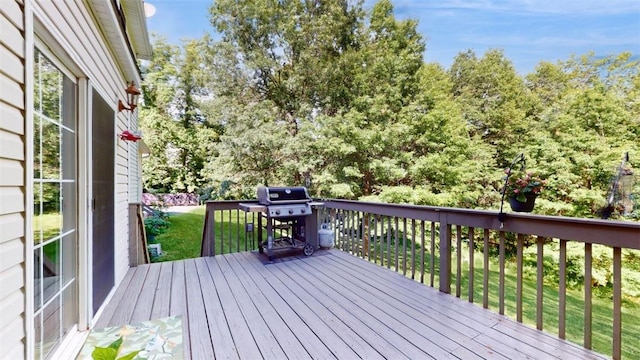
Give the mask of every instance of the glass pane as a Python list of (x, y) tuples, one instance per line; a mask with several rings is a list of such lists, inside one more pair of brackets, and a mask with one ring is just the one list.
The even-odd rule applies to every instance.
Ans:
[(62, 194), (61, 192), (62, 214), (63, 233), (71, 230), (76, 229), (76, 185), (77, 184), (73, 183), (66, 182), (61, 184)]
[(45, 241), (60, 235), (61, 231), (62, 221), (60, 197), (61, 197), (61, 183), (42, 183), (42, 210), (43, 212), (41, 221), (43, 232), (43, 240)]
[(60, 179), (61, 169), (60, 159), (61, 153), (61, 136), (60, 127), (57, 125), (45, 120), (42, 124), (42, 170), (43, 174), (42, 177), (46, 179)]
[(42, 324), (43, 327), (42, 332), (43, 340), (42, 349), (42, 353), (45, 357), (51, 351), (61, 338), (60, 330), (61, 320), (61, 298), (58, 296), (57, 298), (44, 308), (42, 315), (43, 319)]
[(35, 346), (34, 359), (38, 360), (41, 359), (42, 349), (42, 319), (41, 314), (37, 314), (34, 319), (35, 341)]
[(76, 231), (63, 237), (62, 242), (62, 248), (61, 252), (62, 256), (62, 266), (63, 286), (75, 279), (77, 272), (77, 257), (76, 259), (77, 250)]
[(67, 334), (68, 332), (78, 321), (77, 297), (76, 282), (74, 281), (64, 290), (63, 295), (63, 310), (62, 308), (63, 335)]
[(76, 165), (75, 137), (75, 133), (72, 132), (63, 128), (62, 131), (62, 165), (62, 178), (68, 180), (72, 180), (76, 178), (76, 170), (75, 163)]
[(75, 130), (76, 126), (76, 87), (74, 83), (69, 78), (65, 76), (63, 79), (63, 85), (62, 102), (63, 106), (62, 121), (63, 125), (72, 130)]
[(40, 96), (41, 92), (40, 75), (40, 66), (42, 59), (42, 55), (40, 52), (36, 51), (34, 62), (34, 112), (40, 112), (41, 108), (41, 103)]
[(60, 271), (61, 267), (60, 260), (60, 240), (57, 240), (44, 246), (42, 251), (43, 291), (43, 303), (45, 303), (55, 295), (61, 289), (61, 277)]
[(37, 248), (39, 249), (34, 250), (34, 307), (36, 311), (42, 307), (41, 298), (42, 271), (42, 263), (41, 261), (42, 257), (41, 252), (42, 248)]
[(41, 211), (42, 199), (42, 184), (37, 181), (34, 185), (33, 193), (34, 201), (34, 211), (33, 228), (34, 244), (38, 244), (42, 242), (42, 215)]
[(62, 74), (50, 61), (43, 56), (41, 56), (41, 60), (38, 67), (40, 84), (39, 92), (41, 110), (42, 114), (51, 119), (60, 121), (61, 111), (60, 107), (61, 103), (62, 86)]
[(41, 146), (41, 122), (40, 115), (36, 114), (34, 116), (34, 178), (39, 179), (41, 178), (42, 174), (41, 170), (42, 166), (41, 159), (42, 161)]

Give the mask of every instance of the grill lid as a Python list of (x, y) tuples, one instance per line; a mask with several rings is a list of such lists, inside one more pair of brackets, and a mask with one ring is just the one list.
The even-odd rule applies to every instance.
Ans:
[(306, 203), (312, 200), (308, 193), (307, 189), (304, 187), (258, 187), (257, 194), (258, 202), (263, 205), (269, 205), (293, 203)]

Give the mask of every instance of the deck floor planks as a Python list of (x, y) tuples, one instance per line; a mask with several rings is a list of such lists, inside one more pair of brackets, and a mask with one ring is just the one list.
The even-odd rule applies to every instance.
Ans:
[(202, 285), (200, 280), (209, 275), (203, 269), (199, 272), (196, 266), (196, 262), (205, 261), (201, 258), (198, 259), (190, 259), (185, 261), (185, 283), (187, 307), (188, 325), (188, 331), (191, 335), (190, 348), (192, 358), (197, 359), (204, 359), (213, 352), (212, 340), (209, 334), (207, 319), (202, 291)]
[[(392, 270), (384, 272), (377, 272), (376, 280), (380, 282), (383, 289), (392, 290), (412, 297), (419, 302), (419, 307), (428, 307), (447, 316), (452, 319), (475, 329), (491, 328), (505, 318), (496, 313), (489, 312), (484, 309), (448, 294), (441, 293), (436, 289), (432, 288), (427, 285), (423, 285), (403, 276), (397, 277), (398, 274)], [(331, 261), (342, 261), (355, 272), (362, 274), (358, 279), (366, 278), (380, 266), (364, 261), (348, 254), (340, 252), (332, 253)], [(431, 300), (427, 303), (420, 304), (425, 297)]]
[(539, 331), (531, 326), (521, 324), (511, 320), (502, 321), (494, 327), (504, 332), (516, 333), (519, 340), (529, 343), (543, 343), (548, 344), (554, 347), (555, 351), (566, 355), (571, 358), (575, 357), (578, 359), (597, 359), (604, 360), (610, 358), (598, 353), (586, 349), (574, 343), (560, 339), (551, 334)]
[[(227, 359), (234, 360), (239, 358), (238, 352), (224, 313), (215, 284), (211, 275), (211, 271), (209, 263), (214, 260), (211, 258), (202, 258), (204, 262), (197, 262), (198, 270), (202, 277), (200, 280), (202, 288), (201, 292), (204, 300), (204, 305), (208, 326), (208, 332), (204, 332), (199, 336), (210, 336), (213, 346), (213, 354), (217, 360)], [(207, 270), (208, 274), (204, 271)]]
[[(305, 348), (305, 336), (300, 336), (291, 330), (289, 326), (274, 307), (275, 304), (268, 300), (253, 279), (240, 264), (234, 256), (227, 256), (218, 258), (218, 263), (226, 262), (228, 267), (233, 268), (238, 278), (238, 282), (242, 285), (248, 296), (268, 326), (271, 332), (276, 338), (287, 358), (294, 359), (300, 359), (309, 358), (310, 355)], [(322, 346), (316, 336), (308, 331), (304, 335), (309, 336), (314, 339)], [(306, 329), (306, 327), (297, 326), (298, 329)]]
[[(414, 299), (404, 296), (403, 292), (390, 286), (381, 286), (378, 277), (374, 278), (358, 278), (357, 273), (350, 268), (342, 268), (338, 263), (321, 260), (315, 267), (317, 272), (324, 273), (328, 276), (332, 276), (336, 279), (341, 278), (341, 283), (344, 286), (350, 286), (360, 292), (369, 294), (366, 298), (376, 298), (376, 304), (385, 304), (384, 308), (388, 308), (396, 305), (401, 313), (394, 315), (399, 317), (400, 321), (409, 322), (415, 319), (428, 317), (428, 324), (426, 328), (422, 328), (425, 334), (432, 334), (439, 337), (443, 331), (450, 330), (454, 332), (453, 337), (447, 337), (444, 342), (452, 340), (456, 342), (463, 341), (481, 334), (478, 330), (468, 327), (463, 324), (456, 324), (450, 327), (451, 319), (447, 318), (436, 312), (425, 311), (424, 303), (428, 301), (428, 298), (420, 298), (417, 302), (421, 304), (422, 309), (418, 305), (413, 303)], [(353, 282), (349, 277), (353, 278), (355, 275), (359, 281)], [(458, 344), (454, 345), (452, 343), (450, 349), (456, 348)], [(421, 325), (425, 325), (427, 322), (418, 324), (419, 330)], [(439, 346), (442, 346), (442, 342), (438, 342)]]
[(209, 264), (215, 264), (218, 268), (211, 268), (212, 272), (220, 271), (224, 276), (234, 298), (244, 319), (263, 358), (269, 360), (285, 359), (286, 356), (278, 340), (278, 328), (274, 331), (270, 328), (258, 309), (254, 304), (250, 296), (246, 291), (236, 273), (229, 265), (223, 257), (217, 257)]
[(102, 313), (96, 323), (94, 327), (98, 329), (108, 326), (110, 321), (114, 314), (117, 310), (117, 305), (123, 298), (127, 293), (130, 284), (136, 272), (136, 268), (130, 268), (125, 275), (119, 286), (116, 290), (113, 297), (109, 300), (109, 304), (105, 307)]
[[(300, 272), (274, 267), (266, 267), (276, 273), (277, 278), (287, 282), (288, 286), (299, 296), (304, 293), (307, 297), (303, 300), (309, 304), (318, 304), (312, 308), (324, 317), (330, 314), (338, 321), (332, 324), (332, 328), (341, 322), (349, 329), (347, 333), (353, 333), (352, 339), (349, 344), (361, 344), (362, 340), (371, 347), (375, 347), (377, 351), (385, 357), (390, 359), (413, 358), (405, 353), (414, 354), (419, 353), (424, 356), (421, 352), (403, 338), (399, 336), (385, 324), (375, 317), (361, 309), (351, 302), (340, 302), (340, 296), (325, 288), (315, 279), (301, 281), (302, 277), (310, 273), (305, 269)], [(344, 338), (345, 333), (340, 332), (339, 336)]]
[(183, 343), (185, 354), (190, 357), (191, 352), (191, 340), (190, 338), (191, 334), (187, 331), (189, 327), (188, 311), (187, 307), (185, 281), (185, 260), (182, 260), (173, 262), (172, 273), (171, 293), (170, 297), (169, 316), (181, 316), (181, 320), (183, 329), (184, 345)]
[[(463, 317), (459, 320), (471, 323), (479, 319), (489, 319), (490, 328), (483, 328), (483, 334), (488, 336), (496, 342), (502, 343), (506, 341), (518, 345), (515, 350), (519, 353), (524, 349), (529, 353), (548, 358), (566, 358), (571, 359), (576, 357), (580, 359), (590, 358), (601, 359), (607, 358), (566, 341), (559, 339), (554, 336), (533, 329), (524, 324), (520, 324), (504, 316), (485, 310), (478, 306), (461, 299), (441, 293), (434, 289), (424, 286), (414, 287), (415, 281), (404, 277), (392, 271), (386, 274), (379, 274), (378, 280), (385, 278), (394, 281), (409, 293), (413, 293), (414, 289), (420, 292), (436, 292), (435, 297), (432, 293), (428, 299), (445, 301), (435, 301), (440, 309), (458, 308), (457, 313)], [(329, 257), (333, 261), (342, 260), (350, 265), (359, 264), (361, 260), (343, 252), (335, 252), (335, 257)], [(514, 349), (501, 346), (507, 356), (512, 357)], [(527, 334), (535, 334), (535, 340), (530, 338), (523, 342), (523, 338)], [(365, 261), (363, 267), (375, 267), (375, 265)], [(489, 341), (482, 341), (483, 346), (489, 347)], [(541, 346), (534, 348), (528, 345), (534, 343)], [(358, 266), (349, 268), (355, 270), (362, 269)], [(384, 286), (393, 287), (394, 282)]]
[(129, 324), (133, 315), (135, 308), (137, 296), (141, 293), (148, 271), (151, 265), (139, 265), (135, 270), (134, 275), (127, 287), (127, 290), (120, 302), (117, 310), (109, 321), (109, 326), (114, 326), (126, 324)]
[[(510, 359), (521, 358), (528, 358), (525, 354), (536, 354), (545, 358), (556, 358), (552, 354), (543, 352), (542, 349), (536, 349), (525, 343), (516, 341), (520, 346), (516, 347), (504, 344), (513, 344), (511, 337), (508, 334), (495, 330), (494, 325), (488, 328), (484, 328), (481, 335), (473, 337), (471, 341), (461, 343), (461, 345), (481, 356), (486, 353), (483, 349), (489, 351), (496, 352), (505, 357)], [(392, 271), (386, 274), (379, 274), (383, 277), (386, 277), (398, 284), (404, 286), (401, 288), (409, 290), (409, 288), (422, 287), (418, 283), (399, 274)], [(457, 298), (449, 295), (447, 300), (454, 299), (458, 303), (467, 303), (465, 300)], [(512, 321), (504, 316), (503, 321)], [(472, 321), (471, 317), (467, 317), (465, 321)], [(449, 304), (446, 303), (441, 305), (447, 306)], [(475, 305), (468, 303), (469, 305), (475, 306)], [(487, 339), (493, 339), (493, 342)]]
[(129, 270), (95, 326), (112, 326), (173, 315), (182, 315), (186, 359), (297, 359), (306, 358), (321, 359), (430, 358), (491, 359), (518, 358), (607, 359), (605, 357), (482, 308), (465, 300), (448, 295), (389, 270), (337, 250), (330, 250), (308, 257), (292, 257), (269, 263), (256, 254), (247, 252), (140, 266)]
[(217, 266), (215, 258), (209, 258), (208, 262), (210, 273), (216, 286), (219, 300), (221, 303), (223, 311), (225, 317), (238, 352), (239, 357), (243, 359), (258, 359), (263, 357), (255, 341), (244, 317), (240, 309), (222, 272), (216, 269)]
[[(386, 311), (411, 329), (426, 337), (428, 342), (433, 342), (448, 352), (452, 352), (456, 349), (458, 353), (465, 353), (465, 359), (476, 357), (481, 359), (481, 355), (472, 356), (473, 352), (466, 352), (459, 348), (470, 345), (468, 339), (478, 336), (480, 332), (449, 320), (447, 324), (447, 318), (436, 312), (423, 311), (413, 308), (411, 303), (406, 300), (414, 300), (404, 296), (401, 292), (391, 293), (383, 288), (377, 282), (379, 278), (361, 279), (364, 281), (349, 281), (348, 276), (355, 276), (355, 270), (345, 275), (345, 270), (338, 264), (319, 257), (318, 264), (314, 266), (317, 273), (322, 273), (335, 279), (342, 278), (341, 284), (358, 290), (359, 295), (366, 299), (375, 299), (374, 305)], [(480, 354), (491, 354), (490, 349), (470, 346)], [(422, 298), (419, 303), (424, 304), (428, 302), (429, 298)]]
[(358, 354), (341, 337), (336, 334), (330, 324), (335, 324), (338, 319), (326, 312), (322, 314), (317, 311), (320, 307), (318, 299), (308, 295), (302, 287), (297, 288), (287, 281), (286, 277), (272, 271), (277, 268), (270, 265), (264, 265), (257, 260), (254, 254), (246, 253), (240, 253), (244, 258), (244, 262), (254, 269), (254, 279), (258, 279), (255, 284), (260, 288), (282, 317), (297, 334), (299, 339), (309, 342), (305, 347), (313, 359), (342, 359), (357, 358)]
[[(364, 283), (378, 292), (380, 301), (390, 301), (386, 298), (396, 299), (400, 303), (407, 305), (404, 309), (413, 308), (413, 312), (406, 311), (415, 316), (428, 316), (430, 320), (424, 322), (430, 326), (437, 324), (435, 330), (440, 331), (457, 340), (459, 345), (452, 353), (457, 354), (465, 354), (464, 359), (469, 358), (471, 355), (460, 347), (464, 348), (480, 357), (500, 358), (493, 349), (467, 340), (473, 338), (483, 332), (492, 331), (492, 327), (483, 323), (477, 322), (475, 318), (471, 318), (451, 310), (449, 306), (432, 306), (432, 300), (435, 294), (429, 294), (422, 296), (406, 291), (411, 287), (426, 287), (392, 271), (385, 274), (377, 274), (374, 278), (370, 272), (353, 266), (349, 263), (343, 263), (336, 257), (323, 257), (322, 261), (327, 264), (327, 268), (336, 267), (341, 267), (357, 280), (353, 282), (355, 287)], [(397, 285), (408, 280), (407, 287), (400, 287)], [(490, 325), (498, 323), (491, 320)]]
[(154, 319), (168, 317), (170, 313), (170, 309), (172, 276), (173, 262), (165, 262), (160, 264), (160, 274), (155, 289), (155, 294), (152, 306), (150, 307), (152, 308), (149, 320)]
[(136, 296), (135, 305), (130, 322), (132, 323), (136, 323), (149, 320), (151, 317), (152, 305), (154, 301), (157, 285), (158, 284), (161, 267), (155, 266), (149, 266), (149, 268), (142, 287), (140, 294)]
[[(298, 270), (300, 275), (310, 282), (314, 282), (316, 277), (315, 286), (329, 296), (335, 303), (343, 305), (351, 305), (345, 310), (351, 313), (359, 314), (364, 323), (372, 324), (371, 328), (381, 332), (385, 332), (385, 337), (391, 341), (396, 348), (412, 359), (430, 356), (437, 358), (449, 357), (449, 352), (428, 337), (436, 337), (440, 336), (440, 340), (444, 342), (453, 349), (457, 347), (455, 343), (428, 328), (422, 323), (403, 314), (397, 308), (390, 306), (378, 306), (369, 300), (378, 300), (367, 293), (357, 294), (342, 282), (339, 276), (331, 276), (331, 274), (323, 273), (322, 269), (312, 266), (317, 259), (307, 259), (303, 262), (287, 263), (289, 267)], [(374, 317), (379, 323), (370, 323)]]

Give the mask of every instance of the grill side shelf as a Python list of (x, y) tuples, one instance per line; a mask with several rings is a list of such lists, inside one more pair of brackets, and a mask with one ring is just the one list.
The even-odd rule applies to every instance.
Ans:
[(240, 209), (246, 212), (254, 212), (258, 213), (263, 212), (264, 214), (267, 210), (267, 206), (255, 203), (240, 203), (238, 205)]

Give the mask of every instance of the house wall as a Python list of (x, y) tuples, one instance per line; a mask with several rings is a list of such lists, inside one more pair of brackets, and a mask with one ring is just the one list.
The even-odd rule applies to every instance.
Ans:
[[(139, 75), (132, 76), (131, 67), (125, 68), (127, 61), (116, 61), (113, 48), (106, 42), (103, 30), (98, 26), (95, 15), (86, 6), (87, 2), (74, 0), (1, 0), (0, 10), (0, 310), (0, 358), (13, 359), (27, 358), (32, 352), (27, 348), (33, 345), (33, 327), (31, 303), (33, 280), (33, 261), (24, 254), (31, 254), (31, 238), (25, 235), (31, 233), (29, 216), (31, 167), (29, 159), (32, 121), (28, 107), (30, 96), (26, 93), (32, 89), (32, 72), (28, 67), (34, 62), (26, 56), (32, 56), (34, 32), (41, 37), (52, 53), (80, 79), (86, 79), (89, 85), (97, 89), (116, 110), (117, 99), (126, 99), (125, 87), (131, 81), (140, 82)], [(131, 154), (129, 144), (119, 139), (113, 139), (116, 143), (115, 166), (115, 271), (116, 286), (122, 279), (128, 268), (128, 239), (129, 157), (138, 159), (137, 146)], [(84, 86), (84, 94), (80, 94), (79, 122), (84, 124), (81, 128), (87, 129), (88, 118), (87, 101), (88, 88)], [(116, 134), (126, 130), (129, 124), (128, 111), (117, 114)], [(87, 201), (80, 204), (81, 222), (91, 218)], [(91, 231), (87, 230), (79, 240), (81, 250), (87, 251)], [(85, 165), (78, 167), (87, 171), (79, 177), (88, 179), (90, 158), (85, 160)], [(87, 253), (80, 253), (80, 259), (91, 258)], [(89, 132), (79, 133), (78, 138), (85, 138)], [(82, 277), (85, 281), (91, 277), (86, 273)], [(81, 319), (91, 320), (80, 314)]]
[(0, 9), (0, 309), (2, 309), (0, 319), (0, 341), (1, 357), (9, 359), (19, 359), (24, 357), (26, 333), (25, 320), (26, 309), (25, 252), (25, 149), (24, 95), (25, 22), (22, 2), (11, 0), (2, 2)]

